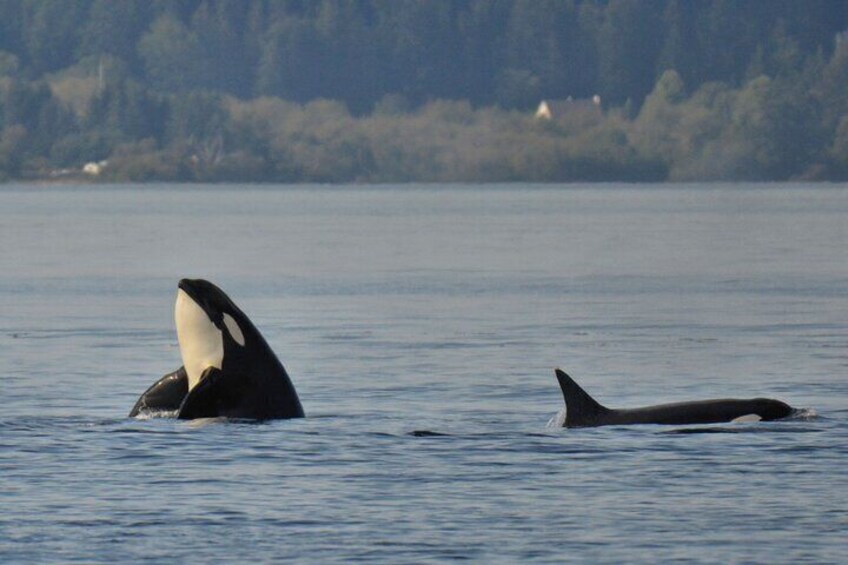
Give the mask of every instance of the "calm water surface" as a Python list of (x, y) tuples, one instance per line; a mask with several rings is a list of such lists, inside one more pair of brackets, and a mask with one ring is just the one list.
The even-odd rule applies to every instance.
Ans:
[[(839, 185), (338, 187), (156, 186), (41, 187), (0, 186), (0, 562), (214, 562), (257, 561), (412, 563), (470, 560), (487, 563), (844, 562), (848, 532), (848, 187)], [(256, 424), (126, 419), (138, 395), (158, 377), (181, 365), (173, 324), (173, 302), (179, 277), (205, 277), (221, 285), (258, 326), (290, 371), (308, 418)], [(600, 401), (618, 407), (710, 397), (776, 397), (807, 411), (807, 417), (784, 422), (686, 427), (646, 426), (567, 430), (548, 425), (563, 406), (553, 367), (564, 367)]]

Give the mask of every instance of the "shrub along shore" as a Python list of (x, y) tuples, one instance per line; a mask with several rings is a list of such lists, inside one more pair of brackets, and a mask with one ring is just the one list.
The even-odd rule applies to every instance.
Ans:
[[(390, 96), (366, 116), (353, 116), (341, 102), (322, 100), (299, 104), (272, 97), (244, 100), (202, 92), (162, 98), (149, 95), (137, 104), (125, 104), (132, 91), (126, 86), (108, 90), (94, 99), (86, 119), (106, 126), (43, 141), (47, 156), (33, 149), (33, 139), (23, 127), (6, 129), (0, 143), (0, 165), (7, 179), (68, 179), (111, 182), (142, 181), (227, 182), (506, 182), (785, 180), (848, 180), (848, 117), (829, 129), (822, 123), (813, 99), (796, 97), (781, 82), (761, 75), (736, 90), (719, 83), (706, 84), (687, 97), (678, 73), (666, 71), (634, 117), (624, 107), (605, 109), (579, 104), (550, 119), (537, 118), (532, 111), (507, 110), (494, 107), (473, 108), (468, 102), (433, 101), (411, 112)], [(143, 123), (151, 135), (136, 138), (126, 135), (113, 121)], [(158, 110), (162, 123), (151, 124)], [(112, 99), (122, 100), (120, 107), (111, 106)]]

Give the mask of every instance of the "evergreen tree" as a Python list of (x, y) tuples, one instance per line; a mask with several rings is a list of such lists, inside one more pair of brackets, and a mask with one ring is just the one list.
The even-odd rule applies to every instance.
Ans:
[(607, 6), (604, 16), (604, 21), (598, 33), (599, 67), (600, 80), (599, 89), (603, 99), (613, 104), (621, 104), (630, 99), (639, 103), (653, 86), (656, 75), (655, 62), (661, 46), (659, 42), (661, 23), (662, 5), (659, 1), (613, 0)]
[(203, 48), (198, 37), (173, 15), (161, 15), (153, 24), (148, 32), (141, 37), (138, 46), (139, 54), (144, 64), (145, 75), (152, 87), (162, 92), (178, 92), (191, 90), (201, 85), (206, 72), (204, 65), (207, 61), (203, 56)]
[(151, 13), (149, 0), (122, 0), (118, 2), (110, 0), (93, 0), (80, 31), (80, 39), (78, 51), (78, 58), (90, 56), (99, 57), (109, 55), (120, 59), (131, 65), (135, 71), (139, 71), (136, 47), (140, 37), (150, 24)]
[(22, 14), (21, 22), (25, 29), (24, 36), (28, 66), (36, 76), (48, 72), (59, 70), (72, 64), (79, 38), (79, 31), (87, 11), (87, 2), (65, 2), (61, 0), (26, 0), (21, 4)]

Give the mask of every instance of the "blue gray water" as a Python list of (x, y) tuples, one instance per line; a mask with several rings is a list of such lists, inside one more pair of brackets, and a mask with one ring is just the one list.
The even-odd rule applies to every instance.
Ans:
[[(800, 185), (255, 187), (251, 186), (3, 186), (0, 199), (0, 562), (311, 562), (426, 563), (465, 559), (484, 563), (844, 562), (848, 529), (848, 187)], [(259, 327), (289, 370), (308, 418), (256, 424), (126, 419), (138, 395), (155, 379), (181, 365), (172, 321), (176, 282), (186, 276), (208, 278), (223, 287)], [(552, 368), (562, 366), (601, 402), (619, 407), (711, 397), (776, 397), (805, 410), (806, 417), (784, 422), (683, 427), (644, 426), (569, 430), (548, 426), (563, 406)]]

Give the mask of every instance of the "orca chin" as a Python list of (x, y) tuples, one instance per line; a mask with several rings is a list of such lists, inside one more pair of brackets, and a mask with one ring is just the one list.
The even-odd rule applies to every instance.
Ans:
[(782, 419), (790, 416), (797, 411), (782, 401), (764, 398), (750, 399), (720, 399), (684, 402), (651, 406), (631, 409), (610, 409), (600, 404), (587, 393), (568, 375), (557, 368), (555, 372), (561, 388), (566, 406), (566, 413), (563, 427), (589, 427), (609, 425), (656, 424), (675, 425), (765, 421)]
[(175, 307), (175, 322), (183, 366), (159, 379), (141, 395), (128, 416), (135, 417), (144, 415), (173, 413), (179, 419), (218, 418), (261, 420), (304, 417), (304, 412), (294, 387), (284, 367), (253, 323), (220, 288), (202, 279), (183, 279), (179, 282)]

